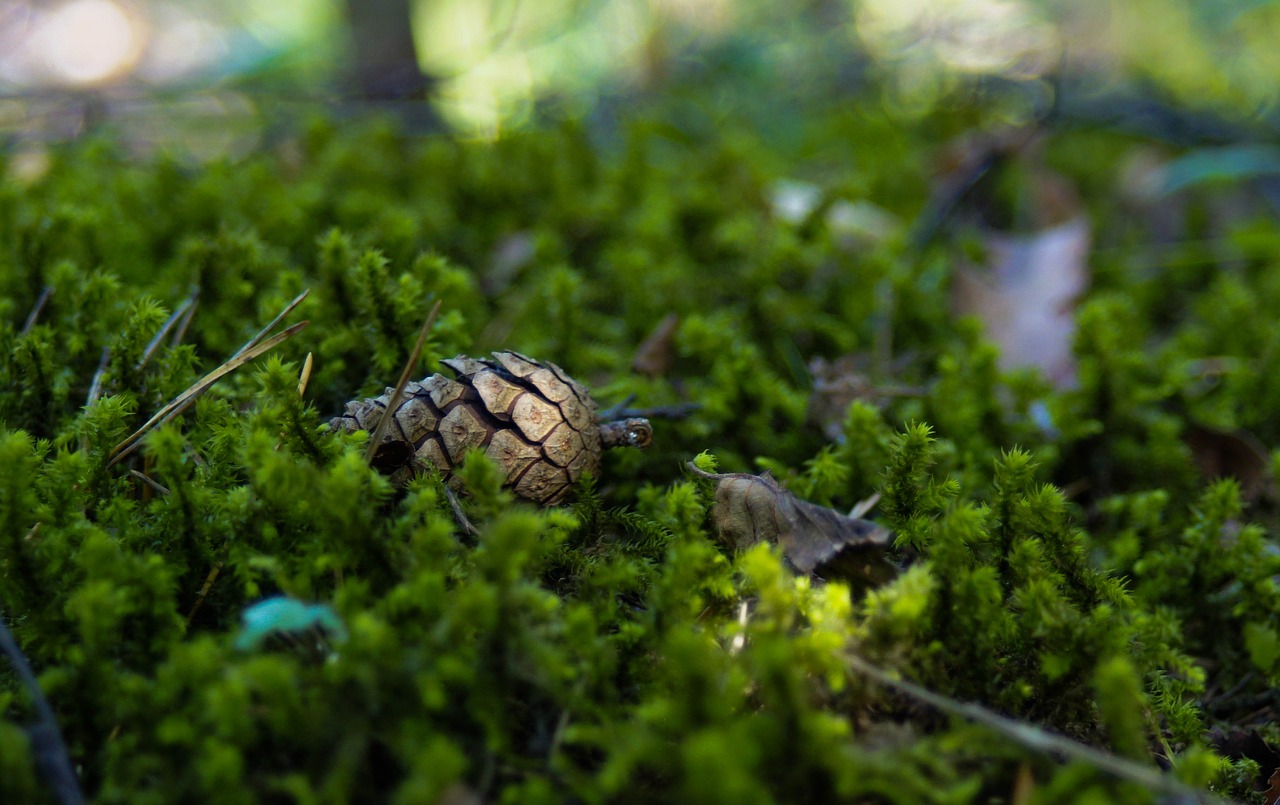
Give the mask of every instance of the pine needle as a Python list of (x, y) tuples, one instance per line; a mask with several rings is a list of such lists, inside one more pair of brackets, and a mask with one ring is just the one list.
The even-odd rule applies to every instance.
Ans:
[(63, 805), (81, 805), (85, 801), (65, 742), (53, 711), (41, 689), (27, 659), (16, 642), (2, 615), (0, 615), (0, 654), (6, 657), (15, 674), (29, 693), (37, 720), (36, 724), (29, 728), (28, 733), (36, 767), (52, 790), (54, 800)]
[(196, 298), (194, 294), (177, 307), (145, 348), (135, 367), (139, 371), (147, 365), (163, 340), (194, 304)]
[(1080, 761), (1119, 778), (1188, 802), (1221, 804), (1228, 802), (1207, 792), (1195, 789), (1156, 769), (1050, 732), (1038, 726), (1006, 717), (975, 703), (957, 701), (906, 680), (899, 679), (855, 654), (849, 653), (844, 657), (848, 668), (900, 693), (945, 713), (977, 723), (1029, 749), (1073, 761)]
[(53, 293), (55, 288), (51, 285), (46, 285), (39, 296), (33, 308), (29, 314), (20, 333), (23, 336), (28, 335), (37, 322), (39, 317)]
[[(303, 321), (256, 345), (243, 347), (228, 361), (202, 378), (155, 414), (142, 426), (112, 450), (107, 466), (113, 466), (134, 451), (149, 431), (181, 413), (218, 380), (264, 353), (272, 349), (309, 325), (310, 321)], [(261, 338), (260, 333), (254, 340)]]
[(309, 295), (310, 289), (306, 289), (285, 307), (278, 315), (243, 346), (231, 357), (234, 359), (257, 344), (285, 318)]
[(365, 458), (367, 464), (371, 464), (383, 437), (402, 398), (403, 392), (417, 363), (429, 332), (436, 320), (442, 300), (437, 300), (425, 320), (417, 341), (388, 402), (370, 439)]
[(313, 353), (308, 352), (301, 371), (297, 389), (298, 397), (303, 397), (307, 388), (312, 371), (313, 365)]
[(181, 343), (194, 316), (199, 303), (199, 289), (197, 288), (192, 294), (190, 298), (191, 304), (186, 308), (185, 312), (177, 326), (174, 330), (170, 343), (171, 348), (176, 347)]
[(103, 347), (99, 363), (91, 381), (90, 388), (87, 397), (85, 406), (86, 408), (94, 404), (101, 396), (103, 380), (110, 357), (110, 347)]
[(167, 496), (171, 494), (170, 490), (145, 474), (136, 470), (130, 470), (130, 475), (135, 478), (141, 481), (149, 487), (162, 495)]

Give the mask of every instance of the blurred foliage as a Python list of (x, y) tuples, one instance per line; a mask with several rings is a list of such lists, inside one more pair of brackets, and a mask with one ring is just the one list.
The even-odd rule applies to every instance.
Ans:
[[(1011, 125), (1024, 123), (1052, 108), (1097, 117), (1131, 116), (1135, 125), (1149, 125), (1167, 110), (1144, 108), (1151, 98), (1182, 112), (1222, 115), (1256, 133), (1275, 135), (1278, 4), (1264, 0), (811, 0), (800, 4), (754, 0), (420, 0), (405, 5), (422, 69), (431, 77), (433, 110), (385, 105), (421, 127), (444, 122), (465, 135), (490, 138), (568, 115), (614, 119), (617, 111), (657, 92), (705, 106), (714, 121), (755, 106), (755, 124), (794, 132), (807, 106), (858, 93), (875, 93), (892, 118), (917, 121), (937, 111), (980, 104)], [(200, 161), (245, 152), (282, 110), (335, 106), (342, 115), (371, 102), (357, 89), (359, 5), (337, 0), (173, 4), (146, 0), (76, 0), (54, 7), (20, 4), (0, 18), (0, 39), (10, 54), (0, 62), (0, 130), (38, 140), (76, 135), (97, 120), (120, 120), (141, 146), (171, 148)], [(68, 20), (67, 8), (96, 11)], [(1188, 125), (1164, 121), (1170, 134)], [(105, 12), (114, 25), (94, 25)], [(696, 89), (716, 84), (715, 94)]]

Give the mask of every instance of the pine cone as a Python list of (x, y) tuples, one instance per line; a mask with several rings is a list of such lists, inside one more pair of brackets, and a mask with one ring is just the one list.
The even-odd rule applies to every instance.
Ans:
[[(508, 487), (524, 498), (546, 506), (559, 502), (584, 471), (598, 476), (603, 448), (619, 446), (647, 447), (652, 437), (649, 420), (636, 418), (602, 423), (597, 421), (597, 405), (586, 390), (554, 364), (540, 362), (514, 352), (495, 352), (491, 360), (459, 356), (442, 362), (456, 374), (456, 380), (437, 374), (408, 385), (373, 459), (374, 466), (402, 484), (426, 466), (436, 466), (453, 486), (452, 473), (469, 449), (480, 448), (503, 470)], [(333, 429), (375, 431), (394, 390), (389, 387), (383, 396), (347, 403), (345, 414), (330, 420)]]

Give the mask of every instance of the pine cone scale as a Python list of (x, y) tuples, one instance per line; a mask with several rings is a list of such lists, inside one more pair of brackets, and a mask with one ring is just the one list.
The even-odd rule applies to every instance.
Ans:
[(503, 421), (511, 421), (513, 408), (517, 405), (521, 397), (528, 393), (525, 389), (501, 377), (497, 372), (486, 369), (474, 374), (473, 385), (491, 414)]
[(533, 394), (525, 394), (518, 399), (512, 413), (513, 421), (527, 439), (537, 443), (543, 443), (557, 425), (565, 419), (557, 406)]

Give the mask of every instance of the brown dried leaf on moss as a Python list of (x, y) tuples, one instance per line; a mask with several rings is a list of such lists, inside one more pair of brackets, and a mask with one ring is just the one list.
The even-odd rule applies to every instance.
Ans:
[(809, 573), (833, 560), (845, 551), (888, 548), (892, 541), (892, 534), (882, 526), (867, 520), (848, 517), (831, 509), (798, 499), (769, 476), (740, 473), (718, 474), (705, 472), (691, 463), (690, 468), (699, 476), (717, 480), (713, 518), (721, 538), (739, 550), (747, 549), (763, 541), (780, 545), (786, 559), (800, 572)]
[(1091, 228), (1085, 217), (1076, 217), (1062, 224), (1022, 236), (991, 233), (986, 236), (990, 261), (987, 271), (962, 266), (953, 278), (953, 306), (958, 315), (974, 315), (983, 321), (988, 337), (1001, 348), (1000, 367), (1005, 370), (1024, 367), (1037, 367), (1058, 387), (1069, 387), (1075, 382), (1075, 365), (1071, 350), (1075, 327), (1075, 302), (1090, 282), (1087, 261), (1092, 237)]
[(649, 377), (662, 377), (669, 371), (674, 357), (674, 337), (678, 329), (680, 321), (676, 313), (668, 313), (655, 327), (637, 349), (632, 361), (632, 370)]
[(1244, 500), (1253, 501), (1268, 488), (1270, 481), (1270, 458), (1265, 446), (1252, 434), (1242, 430), (1230, 431), (1192, 423), (1184, 435), (1184, 441), (1191, 450), (1197, 466), (1207, 480), (1233, 476), (1238, 482)]

